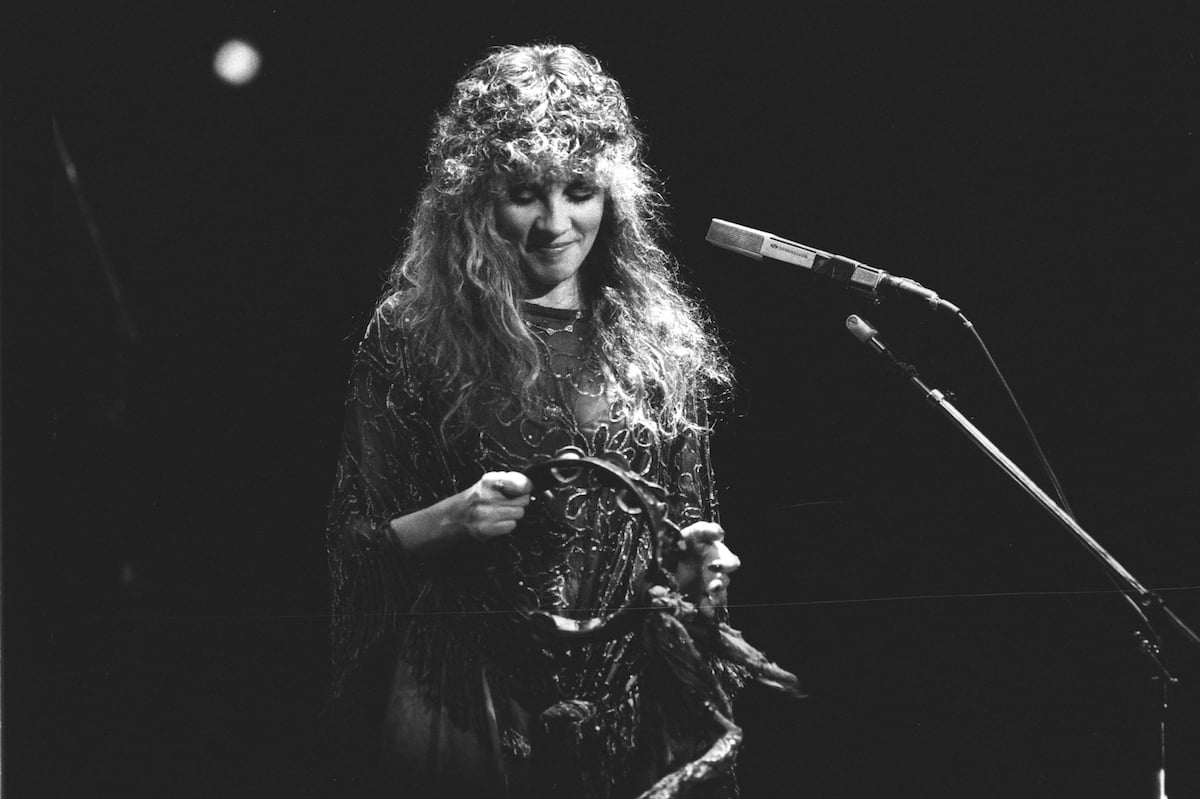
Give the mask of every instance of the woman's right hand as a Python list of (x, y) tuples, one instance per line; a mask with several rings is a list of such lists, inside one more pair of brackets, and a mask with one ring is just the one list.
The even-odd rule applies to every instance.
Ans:
[(526, 476), (518, 472), (487, 472), (473, 485), (430, 506), (390, 520), (392, 534), (404, 550), (415, 555), (429, 555), (465, 540), (485, 541), (513, 532), (531, 498), (532, 483)]
[(513, 532), (531, 498), (532, 482), (521, 472), (500, 472), (487, 472), (473, 485), (456, 496), (454, 523), (465, 536), (477, 541), (484, 541)]

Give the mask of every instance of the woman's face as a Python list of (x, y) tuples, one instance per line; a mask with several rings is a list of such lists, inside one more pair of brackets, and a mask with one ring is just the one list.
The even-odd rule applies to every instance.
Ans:
[(558, 308), (578, 308), (582, 302), (579, 272), (595, 241), (604, 213), (605, 191), (593, 183), (580, 179), (542, 183), (513, 183), (495, 204), (497, 231), (517, 248), (521, 266), (530, 287), (529, 301)]

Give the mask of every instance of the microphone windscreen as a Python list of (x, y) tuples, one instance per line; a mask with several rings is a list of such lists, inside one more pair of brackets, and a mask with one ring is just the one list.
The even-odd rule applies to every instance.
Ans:
[(709, 243), (750, 257), (761, 258), (763, 247), (766, 241), (766, 234), (738, 225), (717, 219), (712, 219), (706, 238)]
[(719, 247), (756, 259), (764, 258), (812, 269), (816, 258), (820, 253), (797, 243), (757, 230), (718, 219), (712, 219), (706, 240)]

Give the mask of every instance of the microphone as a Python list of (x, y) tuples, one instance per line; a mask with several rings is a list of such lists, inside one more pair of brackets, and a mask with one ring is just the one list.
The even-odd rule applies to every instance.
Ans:
[(906, 376), (911, 380), (928, 395), (931, 390), (921, 381), (916, 372), (915, 368), (901, 360), (881, 341), (878, 335), (878, 330), (865, 319), (857, 315), (851, 314), (845, 321), (846, 328), (857, 340), (866, 345), (877, 354), (886, 359), (890, 366), (896, 369), (899, 374)]
[(896, 276), (848, 258), (819, 250), (751, 228), (714, 218), (706, 236), (707, 241), (721, 248), (758, 260), (769, 260), (802, 267), (817, 275), (842, 283), (848, 288), (879, 300), (881, 287), (896, 293), (913, 295), (926, 301), (934, 309), (943, 308), (953, 313), (960, 313), (960, 309), (931, 290), (910, 279)]

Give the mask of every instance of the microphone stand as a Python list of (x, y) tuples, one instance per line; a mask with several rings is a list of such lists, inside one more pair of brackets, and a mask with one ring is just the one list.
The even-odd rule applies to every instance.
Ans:
[(1158, 768), (1157, 773), (1158, 799), (1167, 799), (1165, 770), (1166, 752), (1166, 723), (1171, 687), (1180, 681), (1170, 673), (1161, 651), (1161, 640), (1149, 616), (1153, 615), (1164, 618), (1200, 650), (1200, 637), (1179, 618), (1156, 592), (1146, 588), (1067, 513), (974, 425), (954, 407), (942, 392), (925, 384), (912, 366), (900, 360), (878, 339), (878, 331), (856, 314), (846, 319), (846, 326), (854, 336), (884, 358), (930, 402), (1048, 513), (1071, 533), (1102, 565), (1140, 620), (1142, 628), (1135, 632), (1139, 650), (1152, 664), (1155, 679), (1161, 681), (1161, 698), (1158, 722)]

